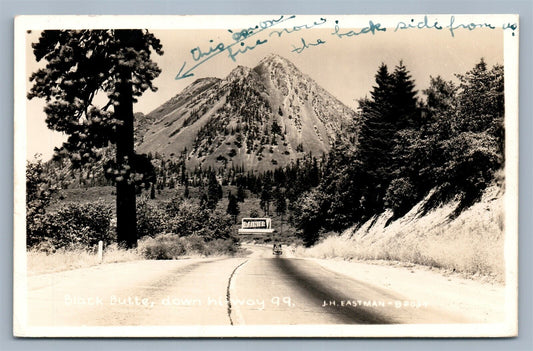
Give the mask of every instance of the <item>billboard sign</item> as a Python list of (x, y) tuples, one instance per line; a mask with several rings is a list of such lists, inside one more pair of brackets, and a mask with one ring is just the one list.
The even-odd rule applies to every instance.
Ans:
[(271, 228), (271, 218), (243, 218), (241, 224), (241, 228), (237, 231), (241, 234), (260, 234), (271, 233), (275, 231)]

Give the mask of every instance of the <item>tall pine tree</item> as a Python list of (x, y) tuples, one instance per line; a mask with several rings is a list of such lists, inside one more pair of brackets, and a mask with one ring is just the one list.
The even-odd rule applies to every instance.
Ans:
[(235, 224), (237, 221), (237, 216), (239, 215), (240, 211), (237, 199), (230, 191), (228, 194), (228, 205), (226, 211), (229, 215), (231, 215), (234, 222)]
[(47, 126), (51, 129), (67, 134), (68, 138), (61, 149), (56, 150), (56, 157), (64, 156), (69, 157), (73, 167), (80, 167), (86, 164), (94, 163), (101, 159), (104, 149), (110, 145), (116, 145), (115, 159), (106, 165), (107, 174), (115, 180), (117, 195), (117, 239), (120, 245), (130, 248), (137, 245), (135, 192), (136, 164), (138, 157), (134, 151), (133, 106), (138, 96), (148, 89), (156, 90), (152, 83), (161, 71), (151, 59), (151, 51), (163, 54), (160, 42), (150, 32), (143, 30), (47, 30), (42, 32), (38, 42), (33, 44), (33, 51), (37, 61), (46, 60), (46, 66), (33, 73), (30, 78), (33, 85), (28, 95), (29, 100), (36, 97), (46, 99), (45, 113)]
[(392, 90), (392, 95), (390, 99), (393, 110), (392, 112), (396, 129), (411, 128), (418, 128), (420, 125), (420, 111), (417, 102), (415, 84), (410, 75), (405, 65), (404, 65), (402, 61), (396, 66), (391, 78), (393, 83)]
[(365, 217), (383, 209), (382, 201), (385, 191), (385, 187), (389, 180), (392, 170), (392, 154), (393, 144), (396, 127), (394, 123), (396, 119), (394, 102), (395, 98), (394, 87), (395, 81), (385, 64), (381, 64), (375, 77), (376, 84), (371, 92), (372, 99), (360, 100), (360, 114), (361, 122), (358, 139), (356, 159), (360, 162), (361, 169), (351, 173), (358, 178), (353, 180), (360, 184), (361, 198), (361, 211)]

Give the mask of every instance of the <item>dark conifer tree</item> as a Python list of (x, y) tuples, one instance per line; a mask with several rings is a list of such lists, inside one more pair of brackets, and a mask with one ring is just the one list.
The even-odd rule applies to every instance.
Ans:
[(271, 193), (272, 189), (270, 183), (266, 182), (265, 183), (261, 191), (260, 200), (260, 206), (262, 210), (263, 210), (265, 215), (269, 215), (270, 213), (270, 205), (272, 197)]
[(401, 129), (410, 127), (415, 128), (419, 127), (421, 121), (419, 117), (420, 112), (417, 103), (415, 84), (402, 60), (401, 62), (396, 66), (391, 78), (392, 78), (392, 94), (391, 99), (393, 118), (397, 119), (395, 122), (398, 130)]
[(186, 182), (185, 185), (184, 194), (184, 198), (187, 199), (190, 197), (190, 192), (188, 182)]
[(218, 181), (216, 177), (215, 172), (210, 170), (208, 174), (209, 177), (208, 180), (207, 198), (206, 207), (210, 209), (215, 209), (218, 202), (222, 197), (222, 188)]
[(154, 183), (151, 183), (150, 188), (150, 199), (155, 199), (156, 195), (155, 197), (155, 188)]
[(352, 179), (358, 183), (359, 191), (356, 196), (361, 198), (360, 203), (360, 209), (363, 215), (367, 216), (376, 211), (382, 210), (382, 201), (385, 191), (385, 184), (389, 181), (391, 173), (393, 141), (396, 129), (394, 123), (394, 111), (392, 102), (394, 85), (394, 80), (386, 65), (381, 64), (375, 77), (376, 83), (371, 92), (372, 99), (360, 100), (361, 123), (359, 132), (356, 158), (359, 167), (353, 169), (356, 164), (349, 165)]
[[(136, 167), (137, 156), (134, 151), (133, 102), (148, 89), (156, 91), (151, 82), (159, 75), (160, 70), (150, 57), (152, 51), (162, 54), (160, 41), (147, 31), (141, 30), (47, 30), (42, 32), (38, 42), (33, 44), (33, 50), (37, 61), (47, 60), (46, 66), (33, 73), (30, 80), (34, 83), (27, 98), (37, 97), (46, 99), (46, 123), (49, 128), (67, 134), (68, 139), (61, 148), (56, 150), (56, 157), (69, 156), (73, 167), (78, 167), (98, 161), (102, 155), (101, 150), (111, 144), (116, 145), (115, 160), (106, 165), (107, 174), (116, 182), (117, 220), (117, 239), (120, 245), (130, 248), (137, 245), (135, 191)], [(97, 92), (103, 92), (107, 97), (107, 102), (94, 102)]]
[(246, 195), (244, 187), (242, 185), (238, 185), (237, 192), (237, 201), (240, 202), (244, 202)]
[(285, 214), (287, 210), (287, 206), (285, 192), (277, 186), (274, 191), (273, 198), (274, 196), (275, 209), (277, 216), (281, 216)]
[(228, 204), (226, 212), (230, 215), (231, 215), (234, 221), (234, 223), (237, 223), (237, 216), (239, 215), (240, 211), (237, 199), (231, 192), (229, 192), (228, 197)]

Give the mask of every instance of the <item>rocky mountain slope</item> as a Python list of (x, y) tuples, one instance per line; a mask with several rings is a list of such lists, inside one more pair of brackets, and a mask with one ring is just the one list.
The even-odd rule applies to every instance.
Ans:
[(198, 79), (174, 97), (147, 115), (137, 115), (137, 151), (144, 153), (156, 152), (167, 157), (185, 154), (188, 166), (199, 165), (217, 167), (233, 165), (260, 171), (285, 165), (309, 153), (319, 156), (329, 151), (336, 138), (353, 138), (355, 112), (343, 104), (310, 78), (299, 71), (291, 62), (277, 55), (271, 55), (263, 59), (254, 69), (238, 66), (225, 79), (213, 78)]

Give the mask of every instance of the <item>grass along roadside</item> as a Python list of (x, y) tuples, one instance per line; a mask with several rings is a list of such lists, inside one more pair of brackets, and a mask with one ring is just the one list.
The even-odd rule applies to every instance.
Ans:
[(102, 262), (99, 261), (96, 251), (83, 248), (59, 249), (54, 252), (48, 252), (32, 249), (27, 252), (27, 271), (29, 275), (49, 273), (88, 267), (104, 263), (114, 263), (139, 260), (167, 260), (197, 257), (210, 257), (231, 256), (243, 254), (243, 250), (232, 241), (219, 239), (206, 242), (200, 237), (193, 235), (184, 238), (173, 234), (160, 234), (153, 237), (145, 237), (139, 240), (138, 248), (128, 250), (119, 248), (115, 243), (104, 248)]
[(458, 273), (464, 276), (501, 283), (505, 282), (504, 237), (504, 218), (503, 197), (499, 188), (493, 187), (486, 192), (482, 200), (460, 214), (457, 218), (450, 220), (449, 216), (455, 207), (453, 203), (442, 206), (423, 216), (419, 215), (422, 202), (402, 218), (385, 225), (390, 217), (390, 213), (384, 213), (359, 227), (349, 229), (340, 236), (330, 236), (311, 248), (307, 249), (300, 247), (295, 252), (299, 256), (330, 259), (335, 258), (379, 262), (401, 262), (405, 264), (416, 264)]
[[(27, 255), (27, 269), (28, 275), (32, 275), (56, 272), (88, 267), (100, 264), (96, 253), (85, 249), (60, 249), (52, 253), (48, 253), (36, 250), (28, 250)], [(139, 260), (144, 259), (137, 249), (131, 250), (120, 249), (115, 245), (110, 245), (104, 249), (103, 258), (102, 263), (113, 263)]]

